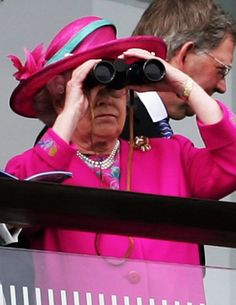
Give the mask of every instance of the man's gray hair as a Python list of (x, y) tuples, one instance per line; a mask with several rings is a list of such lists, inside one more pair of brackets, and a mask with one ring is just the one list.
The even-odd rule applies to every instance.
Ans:
[(154, 0), (145, 11), (133, 32), (133, 35), (151, 35), (160, 37), (167, 43), (168, 53), (167, 57), (170, 58), (180, 49), (183, 44), (189, 41), (193, 42), (195, 51), (208, 51), (217, 47), (227, 36), (231, 37), (234, 43), (236, 43), (236, 24), (234, 19), (219, 5), (212, 0)]

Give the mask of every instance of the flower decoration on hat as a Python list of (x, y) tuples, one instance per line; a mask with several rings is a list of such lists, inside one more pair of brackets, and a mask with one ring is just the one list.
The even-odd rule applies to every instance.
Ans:
[(10, 60), (11, 60), (13, 64), (18, 70), (18, 71), (13, 74), (16, 79), (20, 81), (26, 79), (35, 73), (41, 70), (45, 63), (45, 52), (43, 44), (42, 43), (38, 45), (31, 51), (25, 48), (24, 50), (25, 56), (26, 59), (24, 65), (18, 57), (14, 55), (10, 55), (8, 56)]
[(35, 94), (41, 90), (54, 76), (74, 69), (90, 59), (115, 59), (126, 50), (134, 48), (140, 48), (155, 52), (160, 58), (165, 58), (167, 47), (163, 40), (157, 37), (151, 36), (138, 36), (117, 38), (116, 33), (116, 28), (111, 20), (105, 19), (95, 16), (86, 16), (72, 21), (61, 29), (54, 37), (45, 51), (41, 43), (36, 48), (31, 51), (25, 48), (25, 63), (22, 63), (20, 59), (14, 55), (8, 56), (18, 71), (13, 76), (20, 82), (11, 94), (10, 101), (10, 106), (14, 112), (23, 116), (33, 118), (37, 118), (37, 114), (34, 107), (34, 100)]

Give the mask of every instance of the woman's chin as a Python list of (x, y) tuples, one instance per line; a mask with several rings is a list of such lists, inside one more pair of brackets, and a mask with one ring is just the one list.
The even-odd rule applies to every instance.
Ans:
[(99, 129), (95, 132), (93, 132), (94, 136), (96, 136), (97, 137), (105, 140), (106, 139), (110, 141), (113, 139), (114, 139), (118, 138), (121, 132), (122, 131), (118, 131), (117, 128), (111, 128), (108, 127), (106, 128)]

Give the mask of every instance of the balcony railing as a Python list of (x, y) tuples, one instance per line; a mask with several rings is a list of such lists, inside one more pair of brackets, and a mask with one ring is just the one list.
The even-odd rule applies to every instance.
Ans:
[[(0, 305), (146, 305), (235, 305), (236, 294), (235, 290), (236, 278), (236, 270), (212, 267), (158, 263), (149, 261), (116, 259), (112, 258), (41, 251), (33, 251), (20, 249), (0, 248)], [(173, 197), (167, 197), (127, 192), (122, 192), (22, 181), (0, 180), (0, 221), (25, 225), (36, 225), (76, 229), (106, 233), (139, 236), (180, 241), (194, 242), (211, 245), (235, 247), (236, 241), (236, 204), (232, 202), (222, 202)]]

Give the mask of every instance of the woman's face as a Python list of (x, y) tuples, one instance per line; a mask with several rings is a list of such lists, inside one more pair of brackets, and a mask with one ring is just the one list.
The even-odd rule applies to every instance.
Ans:
[(88, 110), (84, 116), (79, 122), (76, 131), (76, 135), (77, 139), (84, 142), (89, 141), (93, 138), (93, 141), (111, 141), (118, 138), (124, 126), (126, 115), (127, 93), (127, 89), (115, 90), (108, 87), (96, 87), (91, 90), (88, 98), (90, 105)]

